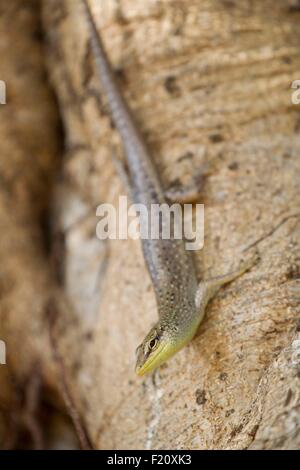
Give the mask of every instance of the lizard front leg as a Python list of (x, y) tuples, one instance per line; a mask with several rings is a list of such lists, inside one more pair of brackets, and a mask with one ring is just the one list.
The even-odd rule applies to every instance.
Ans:
[(210, 300), (215, 296), (222, 286), (226, 284), (231, 282), (239, 277), (254, 266), (258, 262), (259, 257), (257, 252), (253, 257), (246, 261), (241, 263), (238, 269), (221, 276), (216, 277), (206, 280), (201, 281), (199, 285), (197, 290), (195, 299), (196, 307), (199, 312), (199, 323), (200, 323), (204, 315), (206, 307)]

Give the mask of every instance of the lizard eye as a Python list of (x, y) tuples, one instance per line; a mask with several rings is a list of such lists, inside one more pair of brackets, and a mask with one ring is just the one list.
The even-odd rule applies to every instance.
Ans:
[(155, 349), (155, 346), (156, 348), (158, 342), (158, 338), (156, 338), (152, 339), (149, 343), (149, 349), (151, 350)]

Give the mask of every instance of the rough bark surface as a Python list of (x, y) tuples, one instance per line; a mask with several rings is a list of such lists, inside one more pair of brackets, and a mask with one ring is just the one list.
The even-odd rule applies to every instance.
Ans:
[[(155, 298), (138, 242), (127, 240), (102, 243), (96, 240), (95, 207), (103, 201), (116, 203), (125, 190), (113, 167), (112, 154), (122, 155), (119, 139), (111, 124), (106, 104), (94, 68), (88, 42), (88, 28), (78, 0), (43, 0), (43, 16), (47, 39), (47, 65), (58, 99), (66, 133), (66, 149), (61, 178), (53, 202), (54, 257), (60, 272), (61, 285), (59, 289), (41, 242), (40, 217), (50, 198), (49, 179), (56, 167), (56, 122), (40, 69), (26, 66), (15, 84), (20, 100), (14, 114), (9, 106), (0, 112), (10, 113), (2, 124), (6, 142), (1, 141), (2, 158), (0, 215), (1, 231), (1, 326), (12, 355), (13, 369), (20, 377), (29, 372), (37, 358), (45, 380), (61, 389), (49, 339), (49, 299), (56, 303), (58, 318), (53, 327), (56, 347), (62, 359), (68, 390), (94, 448), (186, 448), (190, 449), (299, 448), (300, 329), (299, 324), (300, 275), (299, 108), (291, 102), (291, 83), (300, 76), (298, 4), (291, 1), (163, 1), (121, 0), (90, 3), (125, 94), (144, 133), (166, 186), (177, 180), (186, 185), (207, 161), (213, 167), (202, 192), (205, 205), (205, 247), (196, 255), (201, 277), (227, 272), (254, 246), (260, 253), (260, 262), (248, 273), (222, 290), (210, 305), (197, 337), (154, 375), (141, 380), (133, 375), (135, 348), (156, 318)], [(28, 80), (36, 80), (29, 108), (23, 94)], [(38, 49), (24, 30), (30, 48)], [(7, 54), (8, 69), (15, 62)], [(19, 67), (26, 54), (15, 59)], [(25, 125), (31, 130), (22, 140)], [(34, 113), (26, 121), (22, 113)]]

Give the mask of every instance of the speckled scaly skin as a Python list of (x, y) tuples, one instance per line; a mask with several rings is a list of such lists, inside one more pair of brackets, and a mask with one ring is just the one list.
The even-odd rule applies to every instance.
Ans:
[[(159, 318), (158, 322), (150, 331), (137, 349), (136, 374), (142, 375), (155, 369), (173, 355), (193, 338), (204, 315), (206, 305), (222, 285), (233, 280), (252, 266), (253, 262), (243, 264), (238, 271), (207, 281), (203, 281), (198, 285), (196, 273), (191, 252), (186, 250), (184, 241), (172, 238), (167, 240), (163, 239), (155, 240), (150, 239), (142, 240), (143, 252), (155, 291)], [(107, 96), (109, 106), (113, 121), (121, 137), (129, 170), (131, 191), (134, 202), (142, 204), (150, 211), (152, 204), (162, 204), (167, 203), (162, 184), (144, 140), (139, 131), (118, 86), (89, 6), (87, 0), (81, 0), (84, 6), (90, 29), (92, 47), (98, 73), (104, 90)], [(139, 221), (143, 225), (143, 218)]]

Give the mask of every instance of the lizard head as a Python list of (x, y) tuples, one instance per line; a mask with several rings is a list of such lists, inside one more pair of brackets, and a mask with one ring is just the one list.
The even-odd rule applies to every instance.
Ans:
[(137, 359), (135, 371), (140, 376), (152, 371), (163, 363), (180, 349), (177, 341), (174, 341), (173, 335), (158, 322), (150, 331), (145, 338), (136, 351)]

